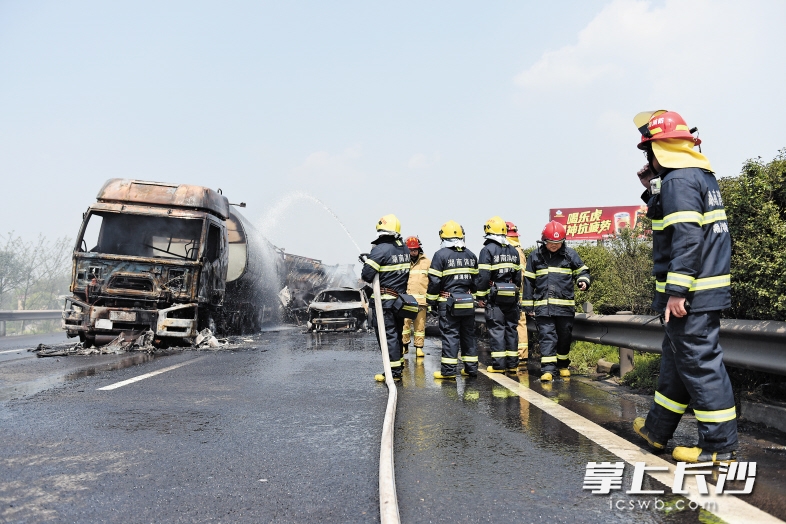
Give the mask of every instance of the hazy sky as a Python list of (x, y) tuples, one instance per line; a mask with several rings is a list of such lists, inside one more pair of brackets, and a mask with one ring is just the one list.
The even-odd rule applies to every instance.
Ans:
[(393, 211), (402, 221), (404, 234), (419, 234), (429, 255), (438, 247), (438, 227), (450, 218), (464, 224), (471, 249), (480, 250), (483, 222), (494, 214), (517, 223), (527, 245), (536, 241), (552, 207), (636, 205), (641, 188), (634, 174), (644, 161), (631, 117), (640, 110), (675, 109), (700, 130), (704, 150), (719, 176), (735, 175), (746, 158), (772, 159), (786, 144), (784, 90), (786, 72), (786, 1), (657, 1), (493, 2), (435, 1), (431, 2), (93, 1), (0, 0), (0, 167), (4, 198), (0, 207), (0, 231), (23, 235), (75, 236), (84, 212), (105, 180), (114, 177), (196, 184), (222, 189), (232, 202), (247, 201), (246, 213), (280, 248), (333, 263), (352, 263), (358, 252), (336, 221), (311, 196), (330, 206), (365, 252), (379, 217)]

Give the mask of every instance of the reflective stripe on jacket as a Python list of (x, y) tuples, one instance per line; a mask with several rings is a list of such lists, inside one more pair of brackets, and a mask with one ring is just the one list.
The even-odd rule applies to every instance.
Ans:
[(575, 312), (575, 303), (574, 282), (585, 282), (588, 289), (591, 282), (588, 268), (583, 262), (575, 250), (564, 245), (555, 253), (549, 252), (543, 244), (529, 254), (524, 272), (525, 281), (524, 290), (524, 296), (521, 303), (527, 313), (534, 311), (536, 316), (573, 316)]
[(722, 199), (717, 181), (712, 172), (697, 168), (674, 169), (662, 176), (661, 193), (650, 198), (648, 204), (648, 217), (652, 218), (653, 240), (653, 273), (657, 279), (652, 308), (663, 313), (669, 296), (685, 297), (690, 303), (690, 310), (696, 312), (720, 310), (730, 307), (730, 270), (731, 240)]
[[(372, 242), (374, 245), (361, 271), (361, 278), (366, 282), (372, 283), (375, 275), (379, 273), (380, 287), (392, 289), (398, 293), (406, 293), (410, 264), (409, 250), (399, 238), (389, 235), (385, 235)], [(383, 293), (381, 298), (383, 307), (390, 307), (396, 297), (390, 294)]]
[(435, 253), (429, 268), (427, 296), (427, 301), (432, 304), (447, 301), (439, 293), (443, 291), (451, 293), (470, 293), (474, 295), (476, 290), (475, 278), (478, 273), (477, 257), (469, 250), (465, 248), (450, 247), (441, 249)]

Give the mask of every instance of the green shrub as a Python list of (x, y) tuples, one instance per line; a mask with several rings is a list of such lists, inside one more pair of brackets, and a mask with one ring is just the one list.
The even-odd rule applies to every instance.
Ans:
[(653, 353), (645, 353), (636, 351), (634, 354), (634, 369), (625, 375), (622, 379), (621, 383), (628, 386), (642, 391), (648, 393), (653, 393), (656, 389), (662, 355)]
[(747, 160), (739, 176), (719, 179), (719, 183), (725, 207), (732, 240), (731, 276), (732, 308), (725, 313), (730, 318), (761, 320), (786, 320), (786, 252), (783, 248), (786, 243), (786, 149), (782, 149), (774, 160), (766, 164), (759, 158)]

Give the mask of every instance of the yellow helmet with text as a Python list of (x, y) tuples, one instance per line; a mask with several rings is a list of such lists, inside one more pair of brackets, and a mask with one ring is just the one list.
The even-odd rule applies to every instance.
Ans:
[(383, 230), (397, 233), (401, 233), (401, 225), (399, 219), (393, 214), (389, 214), (380, 218), (376, 226), (377, 231)]
[(494, 216), (487, 221), (484, 226), (484, 234), (507, 235), (507, 224), (502, 218), (498, 216)]
[(439, 233), (440, 239), (455, 239), (453, 238), (463, 239), (465, 235), (464, 233), (464, 229), (461, 225), (454, 221), (450, 220), (441, 226)]

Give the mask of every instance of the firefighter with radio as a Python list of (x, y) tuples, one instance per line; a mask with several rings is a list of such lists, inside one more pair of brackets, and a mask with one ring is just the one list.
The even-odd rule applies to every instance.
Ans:
[[(519, 367), (526, 368), (528, 359), (528, 334), (526, 321), (527, 317), (526, 313), (523, 308), (523, 303), (521, 309), (517, 329), (518, 341), (517, 346)], [(523, 274), (526, 258), (525, 254), (520, 244), (520, 240), (517, 226), (511, 222), (506, 222), (507, 228), (507, 240), (517, 251), (522, 270), (522, 283), (519, 289), (520, 296), (523, 298), (523, 291), (524, 281)]]
[(428, 272), (427, 303), (438, 310), (442, 344), (441, 369), (433, 373), (436, 379), (455, 379), (459, 365), (458, 355), (461, 350), (463, 366), (460, 371), (463, 376), (477, 377), (478, 363), (474, 310), (475, 278), (478, 273), (477, 257), (465, 246), (465, 234), (462, 226), (451, 220), (442, 225), (439, 234), (441, 241), (440, 249), (433, 256)]
[(570, 377), (569, 363), (569, 352), (572, 341), (572, 331), (575, 314), (574, 285), (584, 292), (588, 289), (591, 281), (588, 268), (575, 250), (564, 245), (566, 234), (565, 226), (556, 221), (551, 221), (543, 229), (538, 248), (529, 254), (524, 272), (525, 279), (523, 304), (527, 313), (533, 315), (538, 329), (541, 358), (541, 382), (553, 381), (553, 373), (559, 370), (559, 376), (566, 379)]
[(725, 463), (735, 461), (738, 444), (735, 401), (731, 384), (723, 363), (723, 352), (719, 343), (720, 311), (731, 306), (730, 285), (731, 239), (720, 189), (709, 161), (696, 147), (702, 144), (680, 115), (673, 111), (660, 110), (640, 113), (633, 120), (642, 135), (637, 148), (644, 150), (648, 163), (637, 175), (646, 188), (643, 198), (648, 204), (647, 216), (652, 219), (653, 241), (653, 272), (656, 282), (652, 308), (660, 313), (665, 330), (659, 378), (652, 406), (646, 418), (634, 419), (633, 429), (655, 449), (663, 450), (690, 404), (697, 422), (698, 442), (694, 447), (676, 446), (673, 451), (675, 461), (694, 463), (702, 462)]
[[(372, 296), (369, 305), (369, 316), (370, 324), (379, 341), (378, 321), (383, 323), (388, 347), (392, 377), (395, 381), (401, 379), (403, 363), (401, 338), (404, 320), (394, 311), (394, 305), (401, 294), (406, 293), (410, 266), (410, 254), (400, 235), (401, 227), (400, 222), (395, 215), (389, 214), (381, 218), (376, 225), (377, 239), (372, 242), (373, 246), (370, 254), (360, 256), (360, 260), (364, 264), (361, 273), (362, 280), (369, 283), (373, 282), (375, 275), (379, 275), (381, 297)], [(375, 303), (378, 299), (382, 303), (383, 319), (377, 318)], [(375, 375), (375, 380), (384, 382), (386, 376), (382, 373)]]
[(517, 373), (518, 363), (518, 339), (517, 328), (520, 316), (519, 295), (519, 288), (521, 284), (521, 267), (518, 251), (507, 240), (508, 226), (499, 216), (494, 216), (484, 224), (485, 242), (478, 259), (477, 297), (480, 303), (485, 305), (485, 315), (490, 341), (492, 365), (487, 367), (487, 372), (498, 373)]
[(417, 236), (409, 236), (405, 242), (410, 254), (410, 261), (409, 278), (406, 292), (417, 300), (419, 310), (416, 319), (405, 319), (404, 324), (402, 341), (403, 345), (403, 354), (407, 354), (414, 326), (414, 344), (416, 352), (416, 357), (424, 357), (425, 326), (428, 307), (426, 301), (426, 294), (428, 286), (428, 271), (431, 262), (424, 254), (420, 240)]

